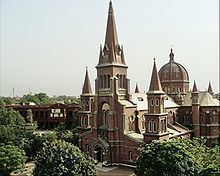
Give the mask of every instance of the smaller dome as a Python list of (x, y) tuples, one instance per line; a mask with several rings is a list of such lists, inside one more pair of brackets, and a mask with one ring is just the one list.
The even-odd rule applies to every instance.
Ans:
[(170, 61), (161, 68), (159, 72), (160, 81), (162, 82), (171, 81), (185, 82), (189, 82), (189, 78), (187, 70), (180, 64), (176, 62), (174, 62), (174, 55), (172, 50), (171, 48), (171, 52), (169, 56), (170, 57)]

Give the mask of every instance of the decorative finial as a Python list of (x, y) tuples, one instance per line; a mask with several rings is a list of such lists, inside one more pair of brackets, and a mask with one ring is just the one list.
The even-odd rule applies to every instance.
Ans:
[(170, 57), (170, 61), (172, 61), (173, 63), (174, 59), (174, 55), (172, 47), (172, 46), (171, 44), (171, 48), (169, 56)]
[(87, 72), (88, 68), (86, 65), (86, 70)]
[(113, 13), (113, 10), (112, 1), (110, 0), (109, 5), (109, 13)]
[(155, 58), (153, 59), (154, 61), (155, 64)]

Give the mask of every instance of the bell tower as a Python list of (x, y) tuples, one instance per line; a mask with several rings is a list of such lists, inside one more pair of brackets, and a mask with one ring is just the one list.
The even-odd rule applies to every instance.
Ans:
[(84, 82), (82, 90), (81, 98), (82, 106), (83, 104), (81, 111), (79, 113), (79, 125), (78, 130), (79, 134), (86, 131), (91, 128), (92, 124), (92, 114), (94, 98), (94, 95), (93, 95), (91, 86), (88, 72), (88, 68), (86, 66), (86, 70)]
[(162, 88), (157, 70), (155, 60), (154, 58), (154, 63), (153, 68), (150, 85), (149, 91), (147, 92), (148, 106), (148, 113), (144, 114), (145, 118), (145, 127), (146, 131), (144, 134), (144, 140), (147, 144), (153, 140), (168, 140), (169, 136), (169, 134), (167, 130), (167, 113), (165, 113), (164, 106), (164, 99), (165, 93), (162, 89)]
[[(96, 105), (95, 104), (96, 110), (96, 128), (103, 125), (105, 121), (102, 116), (103, 112), (106, 107), (109, 107), (108, 112), (109, 112), (107, 116), (113, 116), (117, 110), (117, 100), (130, 100), (130, 81), (127, 77), (127, 69), (128, 67), (125, 62), (123, 46), (119, 45), (114, 14), (113, 6), (110, 0), (109, 4), (107, 24), (104, 47), (100, 46), (100, 51), (98, 65), (96, 66), (97, 72), (97, 77), (95, 81), (95, 89), (96, 101), (95, 99)], [(107, 126), (111, 126), (113, 122), (111, 121)]]

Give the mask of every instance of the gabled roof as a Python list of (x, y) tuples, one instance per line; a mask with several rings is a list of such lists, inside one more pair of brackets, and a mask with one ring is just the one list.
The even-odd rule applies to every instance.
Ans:
[[(205, 91), (201, 92), (199, 92), (199, 98), (198, 103), (199, 101), (200, 106), (220, 106), (220, 101), (212, 97), (212, 96), (209, 92)], [(184, 97), (184, 102), (182, 106), (192, 106), (192, 100), (191, 98), (192, 96), (190, 92)]]
[[(131, 101), (136, 104), (137, 108), (137, 110), (141, 110), (143, 111), (148, 110), (148, 103), (147, 94), (143, 93), (133, 93), (131, 96)], [(175, 103), (173, 99), (167, 95), (166, 94), (164, 101), (164, 107), (167, 108), (175, 108), (179, 107), (179, 105)]]

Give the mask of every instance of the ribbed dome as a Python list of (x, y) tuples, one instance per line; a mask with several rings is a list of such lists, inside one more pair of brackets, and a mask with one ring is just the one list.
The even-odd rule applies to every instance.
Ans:
[(162, 82), (167, 81), (180, 81), (187, 82), (189, 81), (189, 77), (186, 69), (180, 64), (176, 62), (174, 62), (174, 55), (171, 48), (170, 59), (170, 61), (161, 68), (159, 72), (160, 81)]

